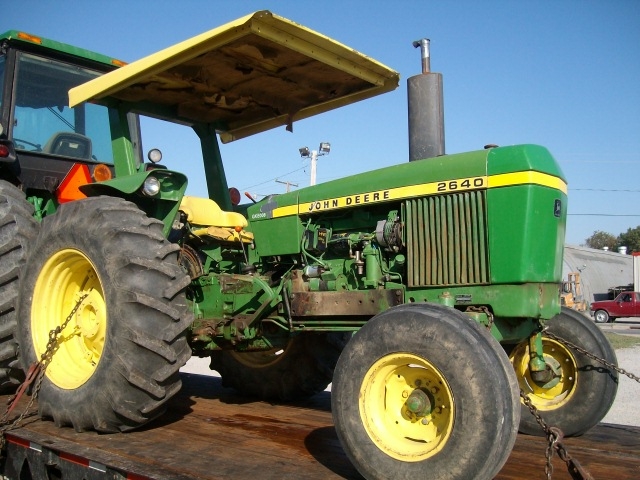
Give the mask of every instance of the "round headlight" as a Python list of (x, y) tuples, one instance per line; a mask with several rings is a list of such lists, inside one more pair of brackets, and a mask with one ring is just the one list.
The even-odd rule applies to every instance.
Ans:
[(159, 181), (156, 177), (150, 176), (146, 178), (142, 187), (142, 192), (145, 196), (152, 197), (156, 196), (160, 191), (161, 186)]
[(162, 158), (162, 154), (160, 150), (156, 148), (149, 150), (147, 157), (152, 163), (156, 163), (160, 162)]

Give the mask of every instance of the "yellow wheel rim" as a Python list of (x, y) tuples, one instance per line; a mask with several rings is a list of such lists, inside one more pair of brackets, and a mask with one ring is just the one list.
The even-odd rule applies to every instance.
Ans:
[(564, 406), (571, 398), (576, 391), (577, 381), (577, 364), (574, 356), (569, 350), (557, 341), (543, 337), (543, 352), (544, 360), (554, 373), (554, 379), (543, 385), (535, 382), (531, 377), (529, 369), (529, 345), (526, 341), (521, 343), (511, 352), (510, 359), (516, 372), (520, 388), (528, 395), (534, 406), (543, 411), (553, 410)]
[(67, 325), (58, 337), (58, 346), (46, 370), (47, 377), (57, 386), (64, 389), (76, 389), (85, 383), (93, 374), (101, 358), (105, 342), (107, 322), (106, 306), (102, 285), (94, 265), (82, 252), (74, 249), (64, 249), (50, 257), (41, 270), (35, 285), (31, 313), (31, 328), (33, 344), (38, 360), (46, 350), (50, 331), (62, 325), (82, 296), (87, 295)]
[(369, 436), (379, 449), (393, 458), (406, 462), (418, 462), (433, 456), (441, 450), (447, 442), (453, 429), (455, 415), (453, 394), (446, 380), (440, 371), (422, 357), (407, 353), (393, 353), (385, 356), (376, 362), (367, 372), (361, 386), (359, 398), (359, 410), (364, 427)]

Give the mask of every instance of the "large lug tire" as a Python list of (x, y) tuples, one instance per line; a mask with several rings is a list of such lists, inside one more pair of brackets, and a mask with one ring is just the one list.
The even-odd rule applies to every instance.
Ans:
[(520, 413), (517, 381), (507, 356), (498, 342), (481, 326), (459, 311), (439, 305), (411, 304), (392, 308), (371, 319), (346, 346), (337, 365), (332, 386), (332, 413), (337, 434), (347, 455), (363, 476), (368, 479), (414, 479), (418, 478), (449, 479), (491, 479), (498, 473), (508, 458), (516, 439)]
[(15, 338), (15, 333), (17, 326), (16, 308), (18, 299), (19, 283), (26, 259), (38, 233), (39, 224), (33, 217), (33, 207), (25, 198), (24, 193), (10, 183), (0, 180), (0, 391), (12, 390), (23, 380), (24, 376), (18, 361), (18, 348)]
[(223, 386), (233, 388), (241, 393), (265, 400), (280, 400), (289, 401), (307, 398), (323, 391), (331, 383), (334, 368), (342, 350), (351, 337), (352, 333), (320, 333), (308, 332), (292, 337), (285, 348), (261, 352), (216, 351), (212, 353), (210, 368), (219, 372), (222, 378)]
[(594, 314), (594, 319), (596, 323), (608, 323), (610, 320), (609, 314), (604, 310), (597, 310)]
[(180, 388), (179, 370), (191, 355), (185, 335), (193, 317), (186, 305), (185, 291), (190, 281), (178, 265), (177, 248), (163, 237), (162, 222), (149, 218), (133, 204), (117, 198), (95, 197), (62, 205), (56, 214), (45, 219), (25, 270), (20, 292), (18, 337), (23, 368), (27, 368), (45, 352), (50, 330), (62, 325), (82, 296), (86, 296), (58, 338), (58, 343), (37, 396), (41, 416), (53, 419), (58, 426), (71, 425), (78, 431), (94, 429), (105, 432), (123, 431), (138, 427), (162, 413), (166, 403)]
[[(577, 436), (584, 433), (601, 421), (609, 410), (616, 396), (618, 381), (617, 372), (575, 351), (556, 340), (543, 335), (543, 348), (545, 361), (556, 373), (555, 378), (544, 386), (533, 381), (529, 371), (529, 347), (526, 341), (515, 347), (509, 355), (519, 381), (520, 387), (529, 398), (547, 424), (559, 427), (566, 436)], [(617, 365), (615, 352), (602, 332), (588, 317), (569, 308), (563, 307), (561, 313), (547, 323), (549, 332), (580, 347), (612, 364)], [(520, 431), (527, 434), (542, 436), (545, 434), (527, 407), (522, 403)]]

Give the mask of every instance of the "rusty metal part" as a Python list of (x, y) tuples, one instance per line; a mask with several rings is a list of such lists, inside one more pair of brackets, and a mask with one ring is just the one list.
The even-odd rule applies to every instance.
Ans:
[(192, 280), (196, 279), (204, 274), (203, 264), (196, 250), (185, 243), (179, 252), (178, 263), (182, 267)]
[(320, 292), (291, 292), (291, 313), (292, 317), (357, 316), (373, 316), (391, 307), (404, 303), (402, 289), (389, 289), (387, 290), (371, 290), (336, 292), (332, 291)]
[(417, 387), (408, 397), (405, 403), (408, 409), (417, 416), (421, 417), (426, 415), (430, 413), (433, 407), (432, 399), (430, 397), (425, 391)]
[(414, 49), (420, 47), (421, 51), (421, 58), (422, 74), (431, 73), (430, 64), (430, 39), (426, 38), (421, 39), (413, 42)]
[(557, 375), (548, 364), (545, 369), (540, 371), (530, 371), (531, 378), (537, 385), (544, 386), (553, 380)]
[(4, 415), (3, 414), (3, 419), (8, 418), (12, 411), (16, 407), (22, 396), (31, 385), (33, 381), (37, 379), (40, 373), (41, 369), (41, 363), (35, 363), (30, 366), (25, 379), (9, 402), (8, 407)]
[(486, 327), (489, 331), (492, 327), (494, 322), (494, 316), (487, 306), (469, 306), (466, 310), (467, 312), (480, 313), (484, 313), (487, 317), (487, 322)]

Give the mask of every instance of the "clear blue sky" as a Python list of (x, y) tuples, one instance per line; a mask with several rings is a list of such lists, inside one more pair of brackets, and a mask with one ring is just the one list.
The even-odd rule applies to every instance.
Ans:
[[(412, 48), (412, 41), (425, 37), (431, 38), (431, 68), (444, 75), (446, 152), (453, 153), (478, 149), (489, 143), (504, 145), (534, 142), (545, 146), (555, 155), (569, 182), (568, 244), (581, 244), (597, 229), (617, 235), (640, 225), (640, 0), (475, 1), (383, 0), (355, 1), (270, 1), (188, 0), (172, 1), (22, 0), (3, 4), (0, 30), (18, 29), (109, 55), (129, 62), (259, 9), (267, 9), (329, 36), (380, 61), (401, 73), (400, 87), (394, 92), (294, 124), (293, 134), (277, 129), (221, 147), (229, 184), (258, 195), (284, 192), (286, 187), (274, 179), (308, 185), (310, 168), (299, 156), (298, 147), (316, 148), (322, 140), (332, 143), (332, 152), (318, 161), (318, 182), (408, 161), (406, 79), (421, 72), (419, 50)], [(189, 194), (206, 195), (196, 140), (169, 127), (153, 124), (144, 139), (144, 147), (161, 147), (168, 166), (185, 172), (190, 178)]]

